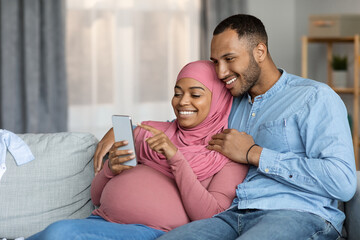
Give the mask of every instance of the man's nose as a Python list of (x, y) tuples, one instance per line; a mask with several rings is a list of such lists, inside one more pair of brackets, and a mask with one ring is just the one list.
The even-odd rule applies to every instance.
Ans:
[(219, 79), (221, 80), (225, 78), (229, 75), (229, 71), (227, 65), (223, 63), (219, 63), (216, 69), (217, 74)]

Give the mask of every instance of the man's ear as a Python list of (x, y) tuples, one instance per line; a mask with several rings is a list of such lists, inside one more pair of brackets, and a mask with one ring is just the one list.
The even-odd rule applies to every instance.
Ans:
[(262, 62), (266, 59), (267, 53), (267, 48), (265, 44), (264, 43), (260, 43), (254, 48), (253, 53), (254, 57), (257, 63), (261, 63)]

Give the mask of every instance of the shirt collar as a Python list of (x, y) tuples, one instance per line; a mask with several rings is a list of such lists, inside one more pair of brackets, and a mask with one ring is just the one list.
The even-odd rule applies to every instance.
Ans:
[[(280, 71), (281, 75), (279, 79), (277, 81), (268, 91), (261, 95), (256, 96), (254, 100), (255, 101), (257, 101), (269, 98), (275, 94), (281, 89), (282, 89), (285, 84), (286, 84), (288, 77), (288, 76), (287, 72), (283, 69), (279, 69), (281, 68), (277, 69)], [(247, 93), (248, 100), (252, 105), (251, 97), (249, 93)]]

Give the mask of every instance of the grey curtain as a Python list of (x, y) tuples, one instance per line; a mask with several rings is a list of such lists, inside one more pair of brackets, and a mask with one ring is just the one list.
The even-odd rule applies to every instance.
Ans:
[(247, 9), (246, 4), (246, 0), (202, 0), (201, 17), (201, 23), (200, 40), (201, 44), (200, 49), (200, 53), (201, 59), (209, 59), (210, 55), (210, 45), (213, 31), (217, 25), (221, 21), (226, 18), (232, 15), (242, 13), (246, 13)]
[(67, 131), (67, 94), (65, 60), (65, 37), (64, 33), (65, 21), (65, 4), (63, 0), (0, 0), (0, 124), (0, 128), (9, 130), (18, 133), (38, 133)]

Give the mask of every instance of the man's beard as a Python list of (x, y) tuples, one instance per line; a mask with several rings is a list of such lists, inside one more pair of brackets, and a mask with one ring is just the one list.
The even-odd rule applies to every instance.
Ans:
[(250, 59), (248, 67), (242, 75), (241, 78), (243, 81), (240, 83), (244, 85), (242, 87), (241, 85), (240, 91), (238, 94), (238, 96), (242, 95), (250, 90), (257, 82), (259, 78), (261, 70), (259, 66), (252, 55), (251, 53), (250, 55)]

